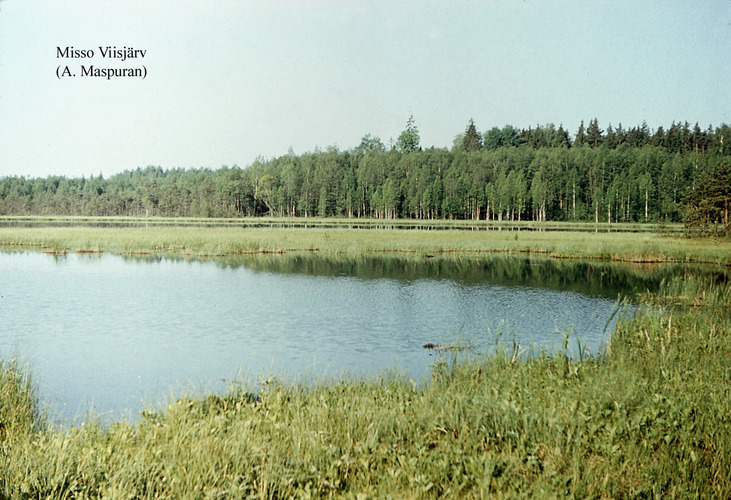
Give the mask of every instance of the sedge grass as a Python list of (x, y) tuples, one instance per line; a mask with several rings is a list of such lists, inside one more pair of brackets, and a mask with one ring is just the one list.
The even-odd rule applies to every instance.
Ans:
[[(483, 357), (454, 362), (455, 352), (437, 362), (430, 378), (422, 383), (392, 374), (369, 378), (284, 385), (270, 379), (255, 388), (258, 398), (239, 387), (221, 395), (178, 399), (162, 410), (144, 412), (139, 422), (102, 426), (92, 420), (79, 427), (56, 429), (33, 425), (7, 439), (0, 455), (0, 498), (174, 498), (391, 497), (630, 498), (729, 498), (731, 494), (731, 308), (728, 284), (689, 278), (667, 282), (658, 294), (644, 295), (634, 316), (621, 318), (604, 357), (576, 361), (559, 352), (520, 359), (499, 348)], [(12, 366), (4, 365), (3, 379), (28, 387)]]
[(41, 413), (38, 399), (27, 370), (16, 359), (5, 362), (0, 361), (0, 454), (16, 443), (24, 440), (33, 435), (33, 432), (44, 425), (45, 421)]

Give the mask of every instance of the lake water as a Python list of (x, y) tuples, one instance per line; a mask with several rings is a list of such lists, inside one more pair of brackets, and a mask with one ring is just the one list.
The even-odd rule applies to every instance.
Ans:
[(111, 255), (69, 255), (60, 257), (30, 252), (0, 254), (0, 357), (6, 360), (15, 357), (26, 363), (51, 414), (72, 421), (91, 409), (109, 418), (129, 417), (176, 394), (224, 389), (232, 381), (243, 381), (255, 390), (260, 376), (287, 380), (377, 374), (393, 369), (421, 381), (437, 357), (424, 343), (471, 343), (471, 356), (493, 349), (496, 340), (551, 350), (560, 347), (564, 332), (573, 329), (570, 346), (576, 352), (576, 336), (595, 353), (612, 329), (604, 330), (618, 295), (655, 286), (662, 276), (607, 265), (573, 264), (517, 258), (487, 258), (479, 262), (400, 259), (392, 258), (344, 260), (299, 256), (278, 256), (203, 262), (162, 258), (134, 259)]

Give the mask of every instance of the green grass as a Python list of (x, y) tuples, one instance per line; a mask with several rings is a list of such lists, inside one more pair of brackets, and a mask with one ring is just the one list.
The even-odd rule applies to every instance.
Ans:
[(470, 256), (493, 252), (516, 254), (543, 255), (558, 258), (585, 258), (637, 262), (697, 262), (731, 265), (731, 240), (694, 239), (646, 232), (534, 231), (374, 229), (339, 227), (327, 228), (317, 224), (313, 227), (282, 227), (264, 223), (264, 227), (233, 227), (221, 226), (207, 227), (198, 223), (178, 227), (168, 220), (166, 224), (143, 227), (92, 227), (74, 224), (68, 227), (0, 227), (0, 248), (36, 248), (52, 253), (77, 252), (109, 252), (123, 254), (171, 254), (200, 257), (276, 253), (313, 252), (350, 256), (391, 252), (423, 256), (436, 254)]
[(35, 390), (28, 375), (27, 370), (23, 369), (14, 359), (7, 363), (0, 362), (0, 450), (5, 450), (10, 443), (24, 439), (31, 435), (36, 428), (43, 425), (44, 420), (41, 415)]
[[(560, 351), (515, 360), (508, 345), (477, 359), (459, 361), (459, 353), (450, 352), (436, 364), (429, 380), (415, 381), (391, 374), (371, 378), (284, 385), (270, 379), (255, 387), (231, 389), (227, 394), (178, 399), (163, 410), (145, 412), (137, 423), (120, 422), (105, 426), (88, 420), (83, 426), (57, 429), (40, 421), (25, 373), (12, 364), (2, 367), (2, 425), (6, 430), (0, 450), (0, 498), (175, 498), (392, 497), (631, 498), (727, 498), (731, 497), (731, 285), (688, 277), (665, 283), (658, 294), (640, 296), (640, 308), (634, 316), (621, 319), (603, 357), (579, 361), (567, 359)], [(247, 390), (257, 391), (260, 399), (253, 398)]]
[(105, 224), (110, 225), (149, 224), (175, 226), (238, 227), (257, 226), (313, 227), (416, 228), (470, 228), (497, 228), (550, 229), (554, 230), (579, 229), (590, 231), (630, 231), (683, 232), (684, 228), (683, 224), (623, 223), (602, 223), (547, 221), (543, 222), (527, 221), (498, 221), (443, 219), (424, 220), (412, 219), (339, 218), (333, 217), (265, 217), (214, 218), (174, 217), (140, 217), (118, 216), (111, 217), (89, 216), (0, 216), (0, 222), (6, 223), (46, 225), (83, 224), (90, 225)]

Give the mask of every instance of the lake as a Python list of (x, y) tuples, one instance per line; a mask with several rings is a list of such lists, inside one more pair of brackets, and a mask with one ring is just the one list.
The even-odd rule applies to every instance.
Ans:
[(422, 346), (427, 343), (471, 345), (457, 356), (477, 355), (494, 349), (497, 341), (511, 346), (514, 338), (526, 353), (560, 349), (566, 331), (571, 331), (570, 355), (578, 354), (577, 338), (595, 354), (613, 328), (606, 325), (619, 296), (657, 287), (660, 280), (683, 269), (653, 268), (487, 256), (479, 261), (385, 257), (344, 260), (315, 256), (264, 256), (213, 261), (72, 254), (57, 257), (38, 252), (0, 252), (0, 357), (5, 360), (15, 357), (26, 363), (51, 416), (73, 422), (92, 408), (104, 418), (135, 418), (139, 411), (179, 395), (225, 389), (228, 384), (242, 382), (255, 391), (260, 380), (272, 377), (288, 381), (381, 374), (391, 369), (422, 381), (439, 354)]

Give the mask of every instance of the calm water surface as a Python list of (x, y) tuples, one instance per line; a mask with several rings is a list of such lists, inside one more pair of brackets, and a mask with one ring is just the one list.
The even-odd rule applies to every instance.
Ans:
[[(59, 258), (40, 253), (0, 253), (0, 358), (17, 357), (27, 363), (42, 398), (53, 415), (72, 420), (92, 408), (108, 417), (133, 417), (142, 409), (191, 390), (222, 390), (230, 380), (242, 380), (255, 388), (260, 376), (295, 380), (304, 378), (375, 374), (394, 369), (420, 380), (437, 357), (422, 345), (428, 343), (472, 342), (476, 354), (492, 349), (497, 336), (510, 343), (514, 337), (524, 346), (542, 346), (550, 350), (561, 345), (563, 331), (572, 329), (595, 353), (606, 336), (605, 327), (618, 295), (647, 285), (597, 267), (566, 266), (524, 259), (490, 260), (480, 263), (417, 262), (395, 259), (335, 261), (319, 258), (253, 258), (247, 261), (204, 262), (164, 259), (138, 260), (111, 255), (89, 256), (74, 254)], [(575, 334), (570, 345), (576, 350)]]

